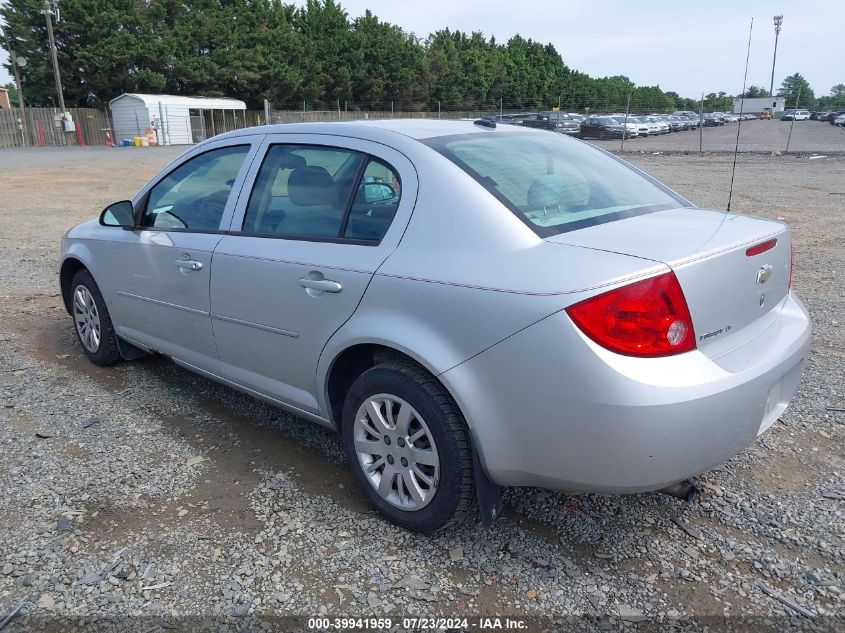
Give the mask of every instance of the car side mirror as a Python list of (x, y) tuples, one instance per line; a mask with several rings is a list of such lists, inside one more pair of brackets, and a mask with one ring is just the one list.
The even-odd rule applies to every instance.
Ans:
[(391, 185), (384, 183), (366, 182), (363, 183), (364, 191), (364, 198), (367, 203), (387, 202), (396, 199), (396, 192)]
[(99, 220), (100, 225), (112, 227), (121, 227), (127, 229), (131, 229), (135, 227), (134, 209), (131, 201), (125, 200), (111, 204), (102, 211)]

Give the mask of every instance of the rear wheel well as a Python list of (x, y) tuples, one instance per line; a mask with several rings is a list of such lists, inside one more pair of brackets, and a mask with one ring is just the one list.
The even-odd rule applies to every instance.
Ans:
[(72, 281), (77, 272), (87, 269), (82, 262), (74, 258), (68, 258), (62, 264), (60, 271), (60, 285), (61, 295), (66, 309), (70, 314), (71, 310), (71, 287)]
[(367, 370), (379, 364), (392, 361), (402, 361), (414, 364), (424, 369), (421, 364), (411, 357), (393, 348), (376, 344), (359, 344), (351, 347), (343, 351), (335, 360), (330, 371), (327, 386), (328, 403), (331, 411), (332, 420), (338, 429), (341, 425), (345, 397), (354, 381)]

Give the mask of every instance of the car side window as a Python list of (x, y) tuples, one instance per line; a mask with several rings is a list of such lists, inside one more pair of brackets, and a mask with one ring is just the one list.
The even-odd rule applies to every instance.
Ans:
[(366, 156), (360, 152), (332, 147), (278, 144), (270, 147), (259, 170), (247, 207), (242, 228), (244, 232), (266, 234), (280, 237), (329, 239), (340, 237), (347, 209), (362, 165)]
[(381, 160), (357, 151), (333, 147), (278, 144), (270, 147), (259, 170), (246, 210), (242, 227), (243, 232), (291, 239), (346, 240), (378, 242), (386, 232), (398, 207), (401, 194), (401, 182), (396, 170)]
[(346, 239), (381, 241), (391, 223), (399, 205), (401, 194), (401, 183), (398, 173), (391, 167), (379, 159), (370, 157), (364, 171), (349, 213), (344, 235)]
[(165, 229), (187, 229), (203, 231), (218, 230), (233, 185), (250, 147), (249, 145), (236, 145), (216, 149), (203, 153), (187, 161), (168, 174), (151, 189), (148, 195), (146, 207), (140, 223), (141, 227)]

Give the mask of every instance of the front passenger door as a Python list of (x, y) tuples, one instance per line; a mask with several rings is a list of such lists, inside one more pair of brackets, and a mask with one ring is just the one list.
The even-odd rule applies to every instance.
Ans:
[(222, 236), (221, 224), (229, 220), (248, 164), (247, 159), (260, 139), (246, 137), (200, 148), (181, 163), (170, 169), (142, 194), (136, 205), (139, 218), (136, 228), (131, 231), (117, 230), (109, 248), (113, 299), (110, 308), (118, 334), (194, 367), (215, 373), (219, 365), (210, 319), (209, 288), (212, 252)]

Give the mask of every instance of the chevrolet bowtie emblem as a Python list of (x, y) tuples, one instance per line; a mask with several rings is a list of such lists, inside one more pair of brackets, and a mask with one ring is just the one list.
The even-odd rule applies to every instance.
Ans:
[(767, 282), (771, 276), (773, 270), (773, 266), (769, 264), (761, 266), (757, 273), (756, 282), (759, 284), (763, 284)]

